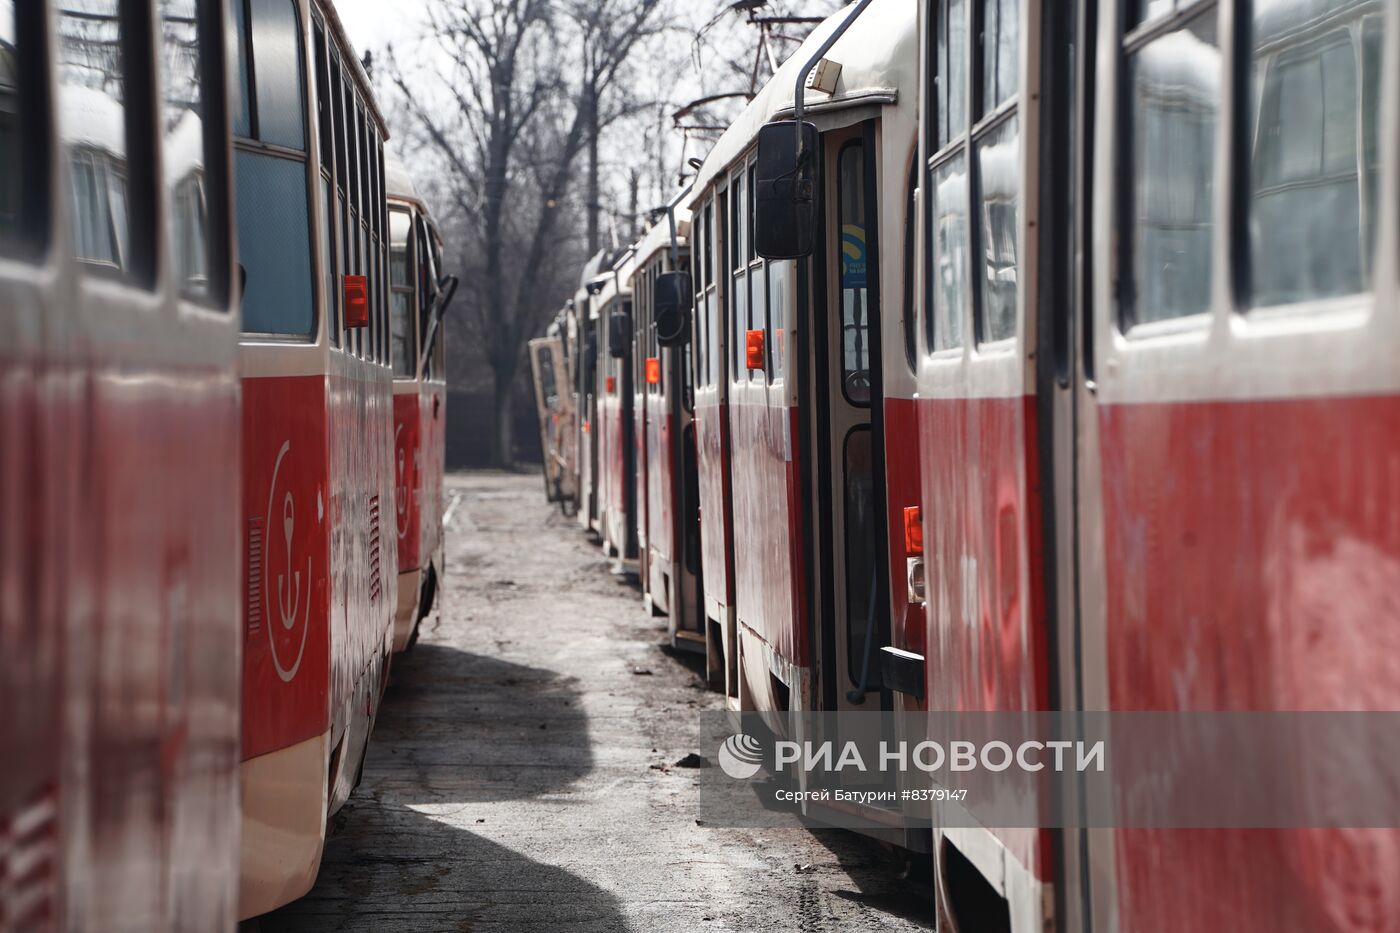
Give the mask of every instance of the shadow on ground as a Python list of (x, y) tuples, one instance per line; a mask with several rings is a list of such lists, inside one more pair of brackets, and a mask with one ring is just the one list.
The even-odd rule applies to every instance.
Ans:
[(564, 789), (587, 775), (594, 766), (588, 722), (580, 703), (579, 686), (573, 677), (421, 641), (412, 651), (394, 658), (391, 684), (378, 719), (365, 772), (367, 786), (375, 796), (409, 804), (498, 801), (533, 797)]
[(250, 925), (258, 933), (317, 933), (321, 931), (477, 931), (554, 930), (613, 931), (626, 929), (619, 903), (611, 894), (560, 868), (531, 860), (482, 836), (442, 821), (462, 814), (426, 815), (406, 807), (351, 801), (348, 817), (360, 825), (352, 837), (341, 835), (328, 843), (317, 884), (310, 895)]
[(284, 931), (619, 930), (626, 928), (616, 897), (566, 870), (530, 859), (470, 829), (487, 819), (472, 812), (475, 805), (542, 796), (566, 789), (593, 769), (588, 726), (574, 681), (555, 673), (431, 643), (422, 643), (393, 661), (393, 679), (380, 713), (360, 788), (333, 819), (317, 884), (304, 898), (245, 927), (245, 933), (280, 933)]

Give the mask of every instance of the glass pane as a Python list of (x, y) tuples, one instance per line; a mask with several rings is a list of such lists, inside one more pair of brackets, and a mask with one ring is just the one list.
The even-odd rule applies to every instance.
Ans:
[(408, 245), (411, 223), (410, 215), (405, 211), (395, 210), (390, 212), (391, 240), (391, 285), (398, 287), (411, 287), (412, 281), (409, 268)]
[(160, 0), (161, 17), (165, 177), (170, 194), (170, 242), (172, 271), (182, 293), (193, 298), (208, 294), (209, 257), (205, 203), (204, 142), (202, 116), (200, 30), (196, 0)]
[(929, 208), (931, 223), (929, 271), (931, 279), (930, 297), (933, 311), (933, 331), (930, 343), (935, 350), (961, 346), (963, 342), (962, 327), (966, 299), (967, 239), (967, 183), (964, 157), (959, 155), (936, 168), (933, 173)]
[(842, 148), (838, 160), (838, 197), (839, 201), (842, 351), (843, 393), (853, 404), (868, 404), (870, 396), (870, 365), (869, 328), (870, 316), (868, 278), (874, 271), (867, 268), (864, 146), (855, 142)]
[(983, 62), (982, 89), (982, 105), (984, 113), (994, 111), (999, 104), (1015, 95), (1018, 89), (1019, 67), (1018, 31), (1019, 27), (1019, 0), (984, 0), (983, 15), (983, 29), (981, 34)]
[(748, 307), (749, 281), (745, 271), (740, 271), (732, 280), (731, 298), (732, 316), (731, 377), (734, 382), (743, 382), (747, 376), (746, 359), (746, 332), (749, 326)]
[(291, 0), (251, 0), (253, 65), (257, 114), (258, 138), (264, 142), (299, 149), (305, 149), (300, 31), (295, 8)]
[(982, 341), (994, 341), (1014, 336), (1016, 328), (1017, 294), (1017, 247), (1019, 191), (1018, 159), (1019, 155), (1018, 120), (1014, 116), (979, 142), (977, 147), (981, 212), (981, 299)]
[(0, 241), (11, 239), (20, 232), (22, 209), (24, 161), (25, 147), (20, 115), (18, 41), (15, 20), (15, 0), (0, 0)]
[(768, 263), (768, 285), (770, 322), (769, 353), (773, 372), (772, 381), (777, 382), (783, 378), (785, 359), (786, 319), (794, 303), (793, 285), (794, 271), (794, 261), (773, 261)]
[(332, 103), (334, 99), (328, 81), (329, 62), (324, 31), (318, 24), (315, 29), (314, 59), (314, 74), (318, 131), (319, 158), (322, 166), (329, 168), (333, 158), (332, 118), (331, 113)]
[(320, 256), (325, 293), (325, 306), (327, 310), (330, 344), (338, 348), (341, 344), (341, 318), (339, 308), (339, 294), (336, 288), (337, 277), (334, 259), (335, 253), (332, 240), (333, 230), (331, 219), (332, 190), (329, 178), (325, 174), (321, 174), (321, 192), (320, 217), (322, 244)]
[(936, 85), (935, 98), (937, 106), (937, 148), (941, 148), (966, 129), (966, 98), (967, 0), (939, 0), (936, 28)]
[(59, 12), (59, 75), (64, 135), (72, 168), (72, 198), (70, 209), (76, 251), (80, 260), (122, 269), (127, 264), (123, 246), (128, 240), (125, 197), (127, 165), (123, 62), (117, 0), (72, 0)]
[(394, 375), (411, 378), (415, 375), (412, 344), (413, 336), (411, 294), (401, 291), (396, 291), (392, 294), (390, 327), (392, 340), (392, 362)]
[(1125, 325), (1205, 312), (1209, 308), (1214, 204), (1213, 173), (1219, 99), (1220, 59), (1216, 36), (1215, 15), (1213, 10), (1181, 29), (1152, 40), (1128, 61), (1132, 91), (1130, 110), (1132, 196), (1129, 202), (1132, 259), (1130, 300)]
[(879, 614), (877, 576), (879, 568), (876, 553), (878, 511), (875, 493), (872, 434), (867, 426), (852, 431), (846, 438), (844, 463), (845, 473), (845, 531), (846, 649), (849, 675), (852, 685), (878, 685), (879, 645), (875, 642), (868, 653), (865, 649), (868, 631), (878, 625)]
[(248, 42), (245, 0), (228, 0), (233, 21), (230, 30), (233, 36), (235, 64), (237, 71), (237, 79), (231, 91), (231, 114), (233, 135), (248, 138), (252, 137), (248, 65)]
[[(1322, 10), (1301, 11), (1287, 4), (1257, 8), (1252, 39), (1255, 49), (1253, 101), (1257, 101), (1258, 113), (1252, 117), (1254, 148), (1249, 189), (1249, 223), (1253, 303), (1262, 307), (1358, 293), (1369, 285), (1370, 240), (1362, 219), (1374, 215), (1374, 184), (1364, 184), (1363, 150), (1358, 147), (1358, 122), (1373, 138), (1379, 119), (1376, 93), (1363, 94), (1352, 30), (1344, 19), (1323, 35), (1308, 31)], [(1334, 0), (1329, 6), (1336, 12), (1351, 4)]]
[(235, 178), (239, 259), (246, 276), (242, 296), (243, 328), (246, 332), (307, 335), (312, 331), (313, 319), (305, 163), (246, 151), (235, 151)]
[(709, 350), (708, 357), (708, 379), (707, 384), (712, 385), (718, 384), (721, 374), (722, 359), (719, 340), (722, 333), (715, 290), (710, 290), (707, 294), (705, 303)]

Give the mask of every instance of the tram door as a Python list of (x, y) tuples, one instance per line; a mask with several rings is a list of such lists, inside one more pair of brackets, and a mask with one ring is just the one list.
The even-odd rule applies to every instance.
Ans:
[(821, 527), (821, 578), (820, 703), (827, 710), (877, 710), (890, 707), (889, 694), (880, 688), (880, 648), (888, 643), (888, 581), (884, 489), (876, 192), (876, 122), (870, 121), (826, 134), (823, 141), (825, 211), (821, 261), (814, 262), (814, 390), (816, 394), (814, 436), (819, 465), (817, 514)]

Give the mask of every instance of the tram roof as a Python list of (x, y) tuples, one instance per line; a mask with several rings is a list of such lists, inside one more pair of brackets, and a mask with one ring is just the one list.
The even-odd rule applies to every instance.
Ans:
[[(649, 261), (658, 252), (670, 247), (670, 224), (664, 216), (660, 220), (648, 227), (634, 245), (635, 266), (640, 267)], [(691, 189), (687, 188), (678, 192), (668, 205), (674, 213), (678, 243), (683, 246), (688, 237), (691, 212), (688, 206), (682, 203), (689, 195)]]
[(394, 152), (386, 151), (384, 164), (386, 197), (394, 199), (413, 202), (421, 206), (424, 202), (417, 191), (412, 176), (403, 160)]
[(628, 247), (616, 258), (610, 269), (604, 271), (594, 280), (603, 282), (601, 287), (590, 304), (591, 311), (595, 313), (605, 307), (619, 296), (631, 294), (630, 281), (635, 269), (638, 254), (635, 249)]
[[(917, 5), (906, 0), (873, 0), (870, 5), (825, 55), (842, 66), (835, 90), (831, 95), (808, 89), (804, 98), (805, 106), (819, 111), (877, 101), (886, 102), (902, 88), (908, 93), (916, 91), (918, 79)], [(726, 130), (705, 159), (693, 181), (689, 203), (693, 205), (713, 181), (753, 144), (761, 127), (780, 115), (790, 117), (793, 106), (793, 85), (801, 69), (824, 40), (852, 13), (849, 5), (820, 23)]]

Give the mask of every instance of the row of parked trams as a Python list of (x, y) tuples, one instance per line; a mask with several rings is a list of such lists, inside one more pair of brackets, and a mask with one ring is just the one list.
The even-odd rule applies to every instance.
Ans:
[[(564, 503), (615, 559), (636, 566), (647, 607), (666, 616), (673, 645), (702, 652), (710, 681), (736, 710), (1383, 710), (1400, 708), (1400, 315), (1397, 310), (1400, 5), (1378, 0), (864, 0), (822, 24), (717, 141), (690, 181), (632, 246), (596, 257), (544, 336), (531, 344), (550, 498)], [(909, 850), (932, 853), (941, 928), (969, 931), (1400, 931), (1400, 834), (1389, 830), (1005, 830), (938, 826), (932, 832), (884, 834)]]
[(456, 280), (442, 273), (442, 237), (403, 166), (385, 155), (386, 123), (332, 5), (321, 0), (0, 0), (0, 709), (0, 930), (221, 930), (301, 896), (316, 878), (328, 822), (356, 785), (394, 653), (411, 645), (441, 583), (445, 381), (442, 317)]

